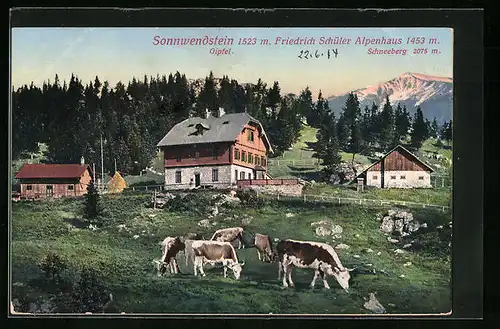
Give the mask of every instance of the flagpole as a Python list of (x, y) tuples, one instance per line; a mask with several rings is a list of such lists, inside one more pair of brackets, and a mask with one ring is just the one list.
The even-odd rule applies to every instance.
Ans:
[(104, 174), (103, 157), (103, 146), (102, 133), (101, 135), (101, 191), (103, 190), (104, 184)]

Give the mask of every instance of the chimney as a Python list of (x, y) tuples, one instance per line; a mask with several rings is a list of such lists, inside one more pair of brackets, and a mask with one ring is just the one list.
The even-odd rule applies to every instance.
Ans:
[(81, 156), (80, 163), (82, 165), (84, 165), (85, 164), (85, 160), (83, 156)]

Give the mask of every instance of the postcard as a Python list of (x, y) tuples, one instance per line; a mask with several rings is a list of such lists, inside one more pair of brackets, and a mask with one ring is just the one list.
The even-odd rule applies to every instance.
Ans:
[(203, 27), (121, 28), (90, 27), (36, 28), (12, 28), (11, 88), (12, 206), (11, 257), (11, 314), (168, 315), (365, 315), (450, 314), (452, 310), (452, 207), (453, 47), (454, 31), (450, 28)]

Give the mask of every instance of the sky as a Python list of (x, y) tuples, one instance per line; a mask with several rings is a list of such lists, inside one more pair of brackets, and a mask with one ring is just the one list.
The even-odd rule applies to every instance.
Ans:
[[(278, 80), (282, 93), (298, 93), (308, 86), (315, 96), (320, 89), (324, 96), (333, 96), (389, 80), (406, 72), (411, 72), (437, 76), (452, 77), (453, 65), (453, 30), (449, 28), (13, 28), (11, 39), (11, 85), (15, 88), (32, 83), (39, 85), (48, 80), (53, 81), (57, 73), (61, 81), (69, 79), (73, 73), (85, 83), (92, 81), (97, 74), (101, 82), (107, 80), (113, 87), (119, 80), (125, 83), (136, 77), (142, 80), (144, 75), (153, 76), (178, 72), (185, 73), (188, 79), (204, 78), (211, 70), (216, 78), (227, 75), (241, 83), (255, 83), (260, 78), (269, 85)], [(233, 45), (154, 45), (163, 38), (202, 38), (204, 37), (233, 38)], [(371, 45), (354, 44), (357, 38), (402, 38), (402, 44)], [(300, 45), (275, 44), (277, 38), (313, 38), (316, 44)], [(338, 37), (352, 40), (348, 44), (326, 45), (319, 44), (321, 37)], [(370, 48), (385, 49), (406, 49), (406, 55), (394, 54), (368, 54)], [(255, 38), (256, 45), (237, 45), (239, 38)], [(337, 57), (326, 58), (328, 49), (337, 49)], [(230, 50), (230, 54), (216, 55), (210, 52), (214, 50)], [(428, 54), (413, 54), (414, 49), (426, 49)], [(307, 49), (310, 58), (299, 58), (301, 50), (304, 57)], [(260, 45), (262, 39), (267, 39), (270, 44)], [(408, 38), (419, 38), (408, 44)], [(440, 54), (432, 53), (432, 49), (437, 49)], [(436, 43), (428, 42), (435, 37)], [(318, 58), (314, 54), (324, 54)]]

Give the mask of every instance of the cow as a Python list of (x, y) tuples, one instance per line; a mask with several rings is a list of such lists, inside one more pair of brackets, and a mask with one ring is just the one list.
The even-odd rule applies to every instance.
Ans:
[(192, 242), (198, 240), (204, 240), (202, 236), (200, 234), (196, 233), (188, 233), (183, 236), (185, 245), (184, 255), (185, 257), (185, 262), (186, 266), (189, 266), (189, 260), (193, 260), (194, 256), (192, 248)]
[(347, 292), (349, 288), (350, 273), (353, 269), (346, 268), (342, 265), (338, 256), (333, 247), (325, 243), (306, 241), (301, 241), (286, 239), (278, 242), (276, 247), (279, 266), (278, 281), (283, 270), (283, 277), (282, 281), (284, 287), (294, 286), (291, 276), (293, 266), (300, 268), (309, 268), (314, 269), (314, 276), (310, 286), (314, 288), (316, 280), (321, 275), (325, 289), (330, 289), (327, 280), (327, 275), (334, 276), (342, 288)]
[(242, 242), (243, 237), (242, 236), (244, 229), (241, 227), (231, 227), (233, 228), (218, 229), (213, 235), (210, 240), (213, 241), (226, 242), (230, 242), (230, 243), (236, 240), (238, 240), (238, 249), (244, 248), (244, 244)]
[(245, 262), (239, 263), (236, 252), (233, 246), (228, 242), (196, 240), (191, 244), (195, 258), (194, 263), (194, 275), (198, 276), (198, 268), (202, 276), (206, 276), (203, 269), (204, 262), (213, 265), (220, 263), (223, 265), (225, 279), (227, 276), (227, 268), (232, 270), (236, 280), (240, 279), (242, 268), (245, 264)]
[(181, 241), (180, 237), (166, 237), (161, 243), (162, 257), (159, 263), (160, 263), (159, 275), (163, 275), (167, 269), (169, 265), (170, 273), (175, 274), (179, 274), (179, 269), (178, 265), (176, 261), (176, 256), (179, 251), (185, 250), (185, 243)]
[(257, 251), (259, 260), (270, 262), (274, 259), (274, 255), (271, 238), (267, 235), (257, 233), (255, 234), (254, 243), (255, 247)]

